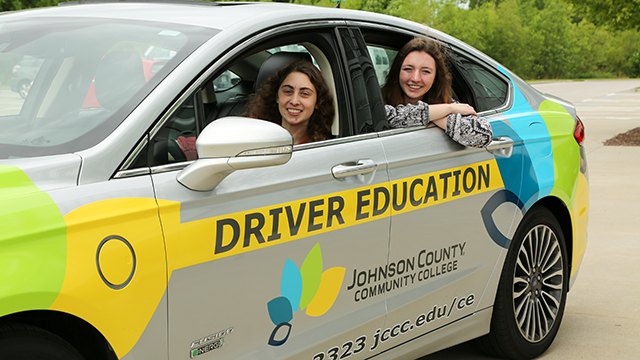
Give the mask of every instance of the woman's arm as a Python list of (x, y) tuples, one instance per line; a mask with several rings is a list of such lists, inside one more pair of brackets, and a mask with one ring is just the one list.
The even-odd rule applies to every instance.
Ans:
[(446, 118), (449, 114), (478, 115), (470, 105), (458, 103), (442, 104), (429, 105), (419, 100), (417, 105), (407, 104), (394, 107), (390, 105), (385, 105), (385, 108), (390, 127), (395, 128), (417, 126), (422, 126), (426, 125), (431, 121), (443, 129), (446, 129)]
[(419, 101), (417, 105), (399, 105), (395, 107), (391, 105), (385, 105), (387, 119), (391, 128), (401, 128), (427, 125), (430, 120), (429, 106), (426, 103)]
[(468, 115), (464, 116), (460, 114), (449, 114), (446, 119), (446, 124), (445, 133), (455, 141), (464, 146), (480, 148), (489, 145), (493, 138), (493, 134), (491, 125), (487, 119), (476, 115)]
[[(443, 121), (450, 114), (473, 115), (477, 116), (475, 109), (471, 106), (467, 104), (457, 103), (450, 103), (448, 104), (435, 104), (429, 105), (430, 116), (436, 124), (438, 120), (442, 119)], [(443, 124), (443, 126), (446, 125), (446, 120)], [(445, 129), (444, 127), (440, 126), (441, 128)]]
[[(420, 100), (417, 105), (399, 105), (396, 107), (389, 105), (384, 105), (389, 123), (392, 128), (399, 128), (417, 126), (425, 126), (431, 121), (444, 130), (446, 134), (461, 145), (473, 147), (483, 147), (487, 145), (491, 142), (493, 135), (490, 123), (487, 119), (478, 116), (474, 109), (470, 105), (457, 103), (428, 105)], [(451, 113), (456, 110), (459, 113)], [(437, 120), (430, 120), (432, 118)]]

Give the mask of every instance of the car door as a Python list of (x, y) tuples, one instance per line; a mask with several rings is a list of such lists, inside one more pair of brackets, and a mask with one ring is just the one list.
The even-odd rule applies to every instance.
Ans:
[[(219, 359), (273, 359), (330, 358), (336, 354), (365, 354), (365, 330), (381, 326), (386, 312), (384, 295), (362, 303), (353, 289), (355, 269), (370, 269), (387, 261), (390, 215), (371, 199), (379, 188), (387, 189), (386, 163), (382, 146), (375, 133), (349, 136), (350, 121), (355, 116), (344, 87), (344, 70), (335, 51), (335, 39), (332, 33), (314, 29), (314, 35), (304, 38), (306, 44), (322, 36), (313, 45), (327, 58), (318, 63), (330, 64), (338, 100), (338, 133), (335, 139), (294, 146), (290, 160), (284, 165), (233, 171), (210, 191), (193, 191), (175, 180), (186, 163), (160, 164), (152, 168), (152, 176), (167, 246), (169, 330), (169, 359), (187, 359), (213, 350)], [(174, 117), (197, 124), (203, 96), (197, 91), (164, 123), (175, 131)], [(170, 132), (159, 130), (153, 137), (166, 136)]]
[[(512, 156), (510, 139), (496, 139), (490, 150), (466, 148), (454, 142), (439, 128), (418, 127), (385, 131), (379, 133), (385, 152), (389, 168), (392, 222), (389, 256), (385, 274), (363, 286), (385, 292), (388, 311), (385, 326), (377, 330), (374, 336), (375, 350), (382, 351), (394, 347), (491, 306), (497, 280), (495, 271), (507, 245), (498, 241), (513, 235), (512, 222), (518, 207), (509, 202), (497, 158)], [(484, 111), (481, 115), (490, 115), (493, 111)], [(507, 97), (503, 96), (502, 103), (507, 102)], [(506, 86), (506, 80), (499, 79)]]

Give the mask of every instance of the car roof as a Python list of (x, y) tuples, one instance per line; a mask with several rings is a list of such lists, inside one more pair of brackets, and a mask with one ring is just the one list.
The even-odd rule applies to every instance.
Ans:
[(358, 20), (405, 27), (409, 24), (417, 24), (394, 17), (364, 11), (295, 4), (272, 2), (218, 2), (196, 1), (116, 1), (79, 1), (62, 3), (55, 7), (33, 9), (4, 14), (3, 16), (21, 16), (28, 13), (29, 16), (58, 17), (84, 17), (107, 18), (130, 20), (159, 21), (213, 28), (222, 30), (246, 23), (264, 22), (266, 20), (279, 24), (288, 21), (323, 20)]
[(231, 30), (229, 33), (248, 34), (289, 23), (309, 21), (324, 21), (367, 22), (380, 26), (398, 28), (433, 37), (462, 47), (469, 51), (479, 53), (475, 49), (446, 34), (422, 24), (392, 16), (370, 12), (348, 9), (276, 2), (220, 2), (173, 0), (98, 0), (94, 1), (74, 1), (62, 3), (55, 7), (40, 8), (2, 13), (0, 19), (31, 17), (80, 17), (107, 18), (138, 21), (156, 21), (196, 26), (221, 30)]
[(157, 21), (198, 26), (222, 30), (233, 28), (250, 31), (255, 29), (279, 25), (291, 22), (327, 20), (328, 21), (365, 21), (388, 26), (399, 27), (431, 35), (440, 38), (443, 34), (438, 31), (410, 21), (391, 16), (364, 11), (275, 2), (219, 2), (197, 1), (146, 1), (142, 0), (124, 1), (120, 0), (108, 1), (100, 0), (96, 1), (77, 1), (61, 3), (56, 7), (42, 8), (4, 13), (0, 19), (8, 17), (88, 17), (148, 21)]

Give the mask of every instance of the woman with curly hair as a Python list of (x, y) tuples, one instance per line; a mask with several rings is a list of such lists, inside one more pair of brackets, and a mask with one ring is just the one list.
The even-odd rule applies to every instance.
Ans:
[(400, 50), (393, 61), (385, 84), (381, 89), (390, 126), (397, 128), (424, 125), (433, 122), (455, 141), (465, 146), (478, 147), (486, 146), (491, 142), (493, 135), (491, 126), (487, 119), (479, 117), (472, 106), (455, 102), (452, 98), (451, 79), (445, 61), (445, 56), (438, 43), (425, 37), (416, 37), (404, 45)]
[(294, 144), (298, 144), (326, 140), (331, 138), (331, 126), (334, 116), (334, 107), (333, 98), (326, 83), (319, 70), (311, 62), (304, 60), (298, 60), (286, 66), (278, 71), (271, 77), (258, 90), (255, 96), (248, 106), (248, 115), (254, 117), (278, 123), (290, 132), (294, 140)]

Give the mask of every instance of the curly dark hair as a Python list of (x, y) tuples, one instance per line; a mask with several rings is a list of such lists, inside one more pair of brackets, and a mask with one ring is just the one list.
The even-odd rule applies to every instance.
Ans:
[(422, 101), (431, 104), (449, 103), (452, 95), (451, 84), (451, 77), (446, 64), (446, 53), (439, 43), (426, 37), (421, 36), (413, 39), (406, 43), (400, 50), (394, 59), (390, 68), (385, 84), (381, 90), (385, 104), (396, 106), (403, 104), (403, 91), (399, 83), (399, 77), (402, 64), (409, 53), (416, 51), (424, 52), (432, 56), (436, 63), (436, 75), (434, 81), (430, 90), (423, 96)]
[(245, 115), (254, 117), (279, 123), (282, 117), (279, 111), (276, 101), (279, 88), (282, 83), (289, 74), (293, 72), (298, 72), (307, 75), (314, 86), (317, 94), (316, 103), (316, 107), (310, 118), (306, 129), (308, 141), (311, 142), (331, 139), (331, 125), (335, 114), (333, 98), (326, 83), (319, 70), (311, 63), (305, 60), (298, 60), (286, 66), (278, 71), (265, 82), (257, 91), (253, 98), (248, 105)]

